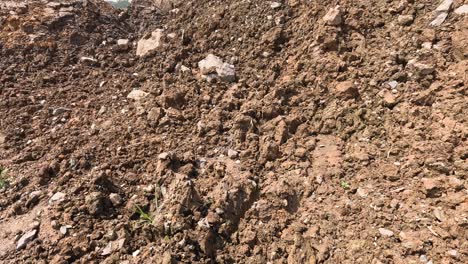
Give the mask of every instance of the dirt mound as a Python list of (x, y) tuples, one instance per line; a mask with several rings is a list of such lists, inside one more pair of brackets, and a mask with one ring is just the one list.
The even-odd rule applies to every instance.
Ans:
[(55, 1), (5, 1), (0, 4), (0, 220), (0, 260), (8, 263), (292, 263), (468, 263), (467, 135), (467, 51), (468, 22), (463, 1), (339, 1), (242, 1), (168, 1), (134, 0), (128, 10), (116, 10), (103, 1), (93, 0)]

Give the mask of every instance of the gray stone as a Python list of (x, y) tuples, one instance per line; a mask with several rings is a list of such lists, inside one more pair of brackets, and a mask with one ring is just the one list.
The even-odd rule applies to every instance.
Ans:
[(20, 250), (25, 248), (29, 242), (30, 243), (34, 239), (37, 233), (37, 230), (35, 229), (26, 233), (19, 239), (17, 243), (16, 250)]
[(158, 29), (154, 31), (153, 31), (150, 35), (143, 38), (138, 41), (136, 55), (139, 56), (143, 56), (161, 46), (161, 39), (163, 34), (163, 30), (162, 29)]

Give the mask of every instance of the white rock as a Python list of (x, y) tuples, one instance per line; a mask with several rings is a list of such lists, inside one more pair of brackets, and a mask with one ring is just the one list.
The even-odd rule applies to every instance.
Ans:
[(439, 26), (444, 22), (448, 15), (448, 13), (441, 13), (429, 24), (432, 26)]
[(368, 195), (368, 193), (366, 189), (359, 187), (356, 192), (358, 196), (359, 195), (362, 198), (366, 198)]
[(67, 226), (61, 226), (59, 230), (61, 234), (66, 235), (68, 231), (68, 230)]
[(432, 26), (439, 26), (444, 22), (447, 17), (453, 3), (453, 0), (443, 0), (440, 5), (436, 8), (435, 12), (434, 12), (436, 16), (434, 20), (429, 24)]
[(65, 195), (66, 197), (65, 193), (59, 192), (55, 193), (49, 200), (49, 204), (52, 204), (59, 203), (65, 200)]
[(431, 49), (432, 47), (432, 43), (430, 42), (425, 42), (421, 44), (422, 48), (427, 49)]
[(140, 56), (144, 56), (145, 55), (151, 51), (161, 46), (161, 39), (163, 34), (163, 30), (162, 29), (158, 29), (154, 31), (153, 31), (149, 37), (140, 39), (138, 42), (137, 47), (136, 55)]
[(35, 237), (37, 233), (37, 230), (35, 229), (26, 233), (19, 239), (17, 243), (16, 250), (20, 250), (25, 248), (28, 243), (32, 241)]
[(448, 13), (449, 12), (451, 7), (453, 3), (453, 0), (443, 0), (441, 4), (437, 7), (435, 11), (438, 12), (444, 12)]
[(463, 15), (468, 13), (468, 4), (463, 5), (461, 6), (456, 9), (455, 9), (454, 13), (458, 14), (459, 15)]
[(389, 83), (388, 81), (388, 85), (392, 88), (390, 89), (394, 89), (398, 86), (398, 82), (396, 81), (390, 81)]
[(111, 254), (113, 250), (112, 243), (113, 242), (109, 242), (103, 250), (101, 254), (102, 256), (106, 256)]
[(203, 75), (208, 75), (215, 73), (223, 80), (226, 81), (231, 82), (235, 81), (235, 69), (233, 65), (226, 63), (225, 63), (218, 57), (212, 54), (208, 54), (206, 58), (200, 61), (198, 64), (200, 70)]
[(458, 251), (456, 250), (449, 250), (447, 253), (451, 256), (453, 257), (457, 257), (458, 255)]
[(208, 54), (206, 58), (202, 60), (198, 63), (199, 68), (202, 74), (206, 75), (207, 74), (216, 72), (217, 69), (223, 66), (223, 61), (218, 57), (212, 54)]
[(328, 25), (337, 26), (341, 24), (342, 22), (342, 13), (339, 5), (338, 5), (335, 7), (330, 9), (327, 13), (323, 18), (323, 19)]
[(117, 46), (118, 46), (120, 50), (127, 50), (129, 47), (129, 40), (127, 39), (120, 39), (118, 40), (117, 41)]
[(394, 235), (394, 232), (388, 229), (383, 228), (379, 228), (379, 233), (383, 236), (385, 236), (390, 237)]
[(138, 101), (144, 98), (149, 94), (141, 90), (132, 90), (127, 96), (128, 99), (132, 99), (136, 101)]
[(270, 5), (272, 9), (276, 9), (280, 7), (281, 7), (281, 3), (277, 2), (271, 2), (271, 5)]
[(80, 57), (80, 61), (85, 62), (89, 62), (93, 63), (98, 61), (97, 60), (91, 57), (87, 57), (83, 56), (84, 57)]
[(159, 160), (165, 160), (169, 158), (170, 158), (170, 153), (166, 152), (159, 154), (158, 157)]

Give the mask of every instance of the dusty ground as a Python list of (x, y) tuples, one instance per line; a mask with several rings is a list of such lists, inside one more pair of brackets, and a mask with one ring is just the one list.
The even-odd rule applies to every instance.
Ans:
[[(0, 1), (0, 263), (415, 263), (468, 263), (468, 145), (468, 84), (468, 16), (456, 10), (468, 2), (454, 0), (447, 11), (436, 11), (440, 1), (383, 1), (318, 1), (290, 0), (285, 2), (216, 0), (178, 1), (136, 0), (128, 11), (119, 11), (100, 1)], [(157, 30), (159, 46), (143, 56), (136, 55), (138, 42)], [(217, 55), (225, 64), (221, 72), (199, 70), (199, 62), (209, 54)], [(440, 25), (429, 25), (441, 13), (448, 15)], [(231, 71), (234, 65), (236, 79), (222, 77)], [(127, 46), (117, 40), (128, 39)]]

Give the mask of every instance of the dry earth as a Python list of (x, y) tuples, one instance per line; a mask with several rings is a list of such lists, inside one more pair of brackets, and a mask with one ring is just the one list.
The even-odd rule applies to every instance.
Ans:
[(72, 0), (2, 1), (0, 7), (0, 263), (402, 263), (468, 263), (468, 144), (468, 77), (468, 30), (467, 1), (458, 0), (403, 0), (399, 1), (369, 0), (318, 1), (292, 0), (275, 2), (252, 0), (134, 0), (129, 10), (118, 10), (99, 0)]

